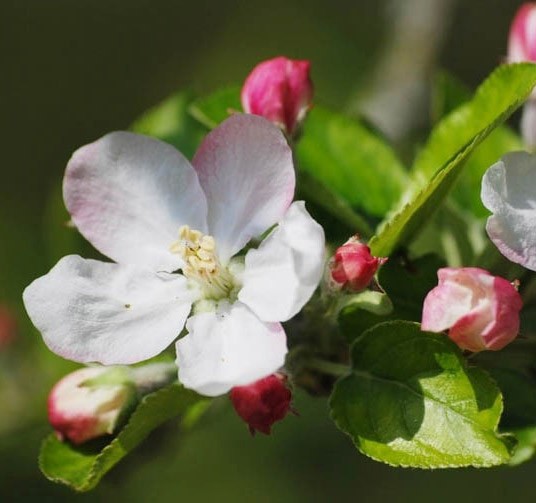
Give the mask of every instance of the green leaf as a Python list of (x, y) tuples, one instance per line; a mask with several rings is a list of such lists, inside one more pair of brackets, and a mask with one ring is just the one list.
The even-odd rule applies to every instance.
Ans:
[(206, 97), (200, 98), (193, 102), (189, 108), (189, 112), (195, 119), (208, 128), (212, 129), (227, 118), (234, 112), (242, 112), (242, 107), (240, 97), (240, 88), (236, 86), (220, 90)]
[(524, 372), (519, 368), (492, 367), (488, 370), (498, 384), (504, 396), (504, 411), (500, 424), (500, 430), (511, 434), (518, 440), (510, 465), (516, 465), (526, 461), (535, 456), (536, 450), (536, 382), (530, 372)]
[(130, 130), (142, 134), (155, 137), (173, 145), (187, 157), (191, 158), (195, 152), (199, 144), (206, 132), (204, 128), (188, 114), (188, 108), (192, 99), (191, 93), (187, 92), (179, 92), (170, 96), (161, 103), (150, 109), (134, 122)]
[(504, 464), (510, 459), (511, 440), (498, 434), (497, 429), (502, 409), (502, 399), (499, 389), (484, 371), (467, 366), (458, 348), (444, 335), (422, 332), (418, 324), (403, 321), (381, 323), (368, 331), (352, 345), (352, 372), (337, 382), (330, 403), (332, 416), (338, 427), (350, 436), (359, 450), (371, 458), (396, 466), (427, 468), (439, 468), (468, 466), (485, 467)]
[(116, 437), (110, 440), (105, 438), (96, 440), (80, 446), (75, 446), (67, 442), (62, 442), (53, 434), (49, 435), (42, 444), (39, 460), (40, 469), (48, 479), (67, 485), (78, 491), (88, 491), (95, 487), (103, 476), (125, 456), (146, 438), (152, 430), (177, 415), (187, 415), (191, 409), (206, 401), (201, 396), (174, 384), (144, 397), (126, 424)]
[(414, 321), (421, 321), (423, 301), (428, 292), (437, 285), (437, 270), (446, 265), (441, 258), (430, 254), (414, 260), (409, 260), (402, 257), (391, 257), (387, 263), (380, 268), (378, 275), (378, 281), (387, 294), (393, 306), (393, 310), (389, 313), (374, 312), (370, 309), (365, 309), (359, 304), (350, 305), (344, 309), (339, 317), (340, 328), (348, 341), (352, 342), (367, 329), (383, 321), (404, 319)]
[[(475, 216), (481, 218), (487, 216), (489, 212), (484, 207), (480, 198), (481, 179), (486, 169), (494, 163), (507, 152), (523, 149), (522, 139), (506, 125), (502, 125), (492, 132), (488, 138), (482, 142), (468, 159), (460, 180), (452, 190), (452, 199), (456, 201), (461, 208), (468, 210)], [(439, 120), (470, 99), (471, 95), (469, 89), (445, 71), (441, 71), (436, 78), (434, 89), (434, 99), (433, 108), (435, 118)]]
[(509, 117), (514, 110), (521, 105), (536, 84), (536, 65), (526, 63), (500, 66), (480, 87), (471, 101), (463, 105), (447, 116), (434, 130), (427, 144), (416, 160), (413, 170), (410, 191), (404, 197), (405, 204), (382, 224), (377, 235), (370, 243), (373, 254), (386, 256), (399, 246), (405, 244), (419, 231), (448, 194), (461, 173), (464, 162), (480, 143), (500, 124)]
[(407, 182), (407, 174), (401, 163), (387, 144), (358, 121), (316, 105), (309, 114), (304, 124), (303, 134), (297, 146), (297, 154), (299, 169), (312, 175), (354, 207), (360, 209), (373, 216), (382, 217), (400, 197)]

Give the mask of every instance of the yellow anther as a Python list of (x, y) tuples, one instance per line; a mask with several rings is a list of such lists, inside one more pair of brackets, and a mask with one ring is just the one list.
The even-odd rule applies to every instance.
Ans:
[(208, 298), (223, 298), (229, 295), (234, 286), (234, 281), (232, 276), (227, 269), (220, 266), (216, 253), (216, 246), (215, 239), (209, 235), (205, 235), (199, 231), (192, 229), (186, 225), (179, 227), (179, 239), (170, 245), (170, 251), (181, 256), (185, 263), (183, 270), (183, 274), (187, 277), (196, 281), (205, 291)]

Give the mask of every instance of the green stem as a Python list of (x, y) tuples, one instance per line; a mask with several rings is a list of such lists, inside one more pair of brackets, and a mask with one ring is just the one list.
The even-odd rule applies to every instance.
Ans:
[(336, 377), (340, 377), (349, 373), (350, 371), (350, 367), (346, 365), (333, 362), (316, 358), (309, 358), (307, 362), (306, 366), (311, 369), (316, 370), (325, 374), (331, 375)]

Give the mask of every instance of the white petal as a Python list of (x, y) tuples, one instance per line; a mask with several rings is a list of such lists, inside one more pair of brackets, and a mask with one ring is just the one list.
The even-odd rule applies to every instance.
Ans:
[(284, 363), (287, 350), (285, 333), (279, 323), (263, 323), (244, 305), (238, 302), (231, 306), (227, 304), (220, 307), (217, 312), (206, 312), (192, 316), (186, 323), (188, 334), (177, 342), (177, 364), (179, 368), (179, 381), (186, 387), (208, 396), (216, 396), (226, 393), (234, 386), (245, 385), (267, 376), (279, 369)]
[(178, 237), (178, 230), (181, 225), (188, 225), (203, 232), (206, 228), (206, 200), (193, 167), (180, 153), (171, 146), (155, 139), (127, 132), (115, 132), (77, 150), (69, 161), (64, 180), (64, 197), (66, 205), (77, 228), (99, 251), (119, 263), (134, 264), (157, 271), (174, 271), (181, 265), (181, 257), (170, 252), (170, 246)]
[(261, 244), (258, 249), (249, 250), (245, 258), (245, 269), (243, 275), (243, 286), (238, 295), (239, 300), (247, 305), (264, 321), (286, 321), (295, 315), (309, 299), (315, 290), (322, 276), (324, 267), (324, 233), (322, 228), (307, 212), (303, 202), (299, 201), (292, 204), (282, 222)]
[(68, 359), (80, 362), (99, 362), (103, 364), (128, 364), (148, 359), (160, 353), (180, 334), (190, 310), (194, 294), (187, 286), (187, 280), (182, 276), (141, 270), (135, 267), (84, 259), (78, 256), (72, 255), (61, 259), (47, 275), (37, 279), (26, 288), (23, 297), (26, 309), (33, 323), (41, 333), (46, 344), (54, 352)]
[(259, 236), (282, 218), (293, 198), (295, 181), (291, 150), (280, 130), (264, 118), (251, 115), (235, 114), (209, 133), (201, 145), (192, 162), (196, 169), (208, 202), (208, 225), (210, 233), (216, 238), (219, 256), (223, 263), (243, 248), (252, 237)]
[(530, 270), (536, 270), (536, 156), (523, 152), (516, 152), (505, 155), (502, 159), (487, 170), (483, 178), (481, 195), (483, 203), (494, 214), (488, 218), (486, 229), (490, 238), (498, 248), (509, 260), (521, 264)]

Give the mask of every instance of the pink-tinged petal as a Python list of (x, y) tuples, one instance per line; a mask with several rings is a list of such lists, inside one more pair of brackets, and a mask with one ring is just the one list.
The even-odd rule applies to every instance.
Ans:
[(215, 396), (227, 393), (231, 388), (248, 384), (273, 373), (283, 365), (287, 350), (285, 333), (280, 323), (263, 323), (244, 305), (238, 302), (232, 305), (221, 305), (216, 312), (206, 312), (194, 315), (186, 323), (188, 334), (177, 342), (177, 364), (179, 368), (179, 380), (184, 386), (204, 395)]
[(440, 282), (440, 284), (429, 292), (424, 301), (423, 308), (423, 313), (421, 325), (422, 330), (436, 332), (440, 332), (445, 330), (452, 326), (456, 321), (470, 312), (472, 307), (472, 291), (464, 286), (452, 281), (444, 282)]
[(495, 296), (493, 308), (493, 321), (482, 336), (486, 343), (487, 348), (493, 350), (499, 350), (514, 340), (518, 334), (520, 324), (519, 313), (523, 306), (521, 297), (516, 289), (511, 283), (504, 279), (499, 277), (495, 277), (493, 287)]
[(26, 309), (33, 323), (41, 333), (46, 344), (55, 353), (65, 358), (80, 362), (98, 362), (104, 364), (130, 364), (151, 358), (165, 349), (181, 332), (196, 292), (188, 289), (187, 280), (181, 276), (142, 270), (134, 266), (106, 263), (71, 255), (61, 259), (49, 273), (31, 283), (25, 290), (23, 296)]
[(241, 99), (244, 110), (248, 113), (259, 115), (264, 117), (292, 135), (296, 128), (303, 119), (309, 107), (313, 94), (313, 86), (309, 75), (310, 71), (310, 62), (305, 60), (292, 60), (285, 57), (277, 57), (258, 64), (248, 76), (241, 91)]
[(246, 254), (242, 288), (238, 295), (239, 300), (245, 304), (263, 321), (285, 321), (297, 314), (314, 292), (322, 276), (324, 268), (325, 241), (323, 229), (307, 212), (303, 202), (299, 201), (292, 204), (281, 222), (261, 244), (258, 249), (251, 249)]
[(178, 238), (178, 230), (181, 225), (186, 225), (204, 232), (206, 228), (206, 200), (194, 170), (188, 161), (173, 147), (158, 140), (127, 132), (115, 132), (77, 150), (69, 161), (64, 180), (64, 197), (66, 205), (78, 230), (102, 253), (119, 263), (136, 265), (156, 271), (173, 271), (179, 268), (182, 262), (179, 256), (171, 253), (170, 246)]
[(197, 171), (208, 202), (208, 226), (210, 234), (216, 238), (218, 255), (223, 263), (243, 248), (251, 238), (258, 236), (280, 220), (284, 215), (293, 198), (295, 181), (291, 150), (280, 130), (263, 118), (251, 115), (237, 114), (228, 119), (208, 134), (194, 157), (193, 164)]
[(513, 262), (519, 263), (528, 269), (536, 270), (536, 156), (523, 152), (515, 152), (505, 155), (502, 159), (487, 170), (483, 177), (481, 197), (483, 204), (494, 214), (488, 218), (486, 229), (489, 236), (501, 253)]

